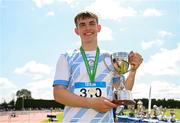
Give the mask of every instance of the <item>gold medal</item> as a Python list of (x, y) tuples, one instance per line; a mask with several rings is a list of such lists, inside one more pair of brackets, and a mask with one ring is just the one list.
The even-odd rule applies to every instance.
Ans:
[(95, 95), (96, 93), (96, 88), (90, 88), (88, 91), (89, 94), (91, 95)]

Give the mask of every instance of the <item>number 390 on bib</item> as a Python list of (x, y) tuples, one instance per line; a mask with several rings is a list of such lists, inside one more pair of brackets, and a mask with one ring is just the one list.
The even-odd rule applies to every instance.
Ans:
[(107, 92), (106, 83), (104, 82), (93, 82), (95, 83), (89, 82), (77, 82), (76, 84), (75, 82), (75, 87), (74, 92), (75, 94), (83, 97), (88, 97), (92, 98), (95, 97), (99, 97), (104, 96), (102, 97), (107, 97)]

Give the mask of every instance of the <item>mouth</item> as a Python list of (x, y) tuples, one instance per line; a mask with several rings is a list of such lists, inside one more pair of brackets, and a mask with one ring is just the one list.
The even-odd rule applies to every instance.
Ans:
[(88, 32), (84, 33), (84, 36), (90, 36), (94, 34), (93, 32)]

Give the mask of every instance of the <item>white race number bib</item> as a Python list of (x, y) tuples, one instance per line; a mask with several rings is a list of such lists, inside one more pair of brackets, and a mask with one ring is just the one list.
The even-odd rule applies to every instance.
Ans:
[(83, 97), (91, 97), (91, 98), (95, 97), (99, 97), (104, 96), (102, 97), (107, 97), (107, 93), (106, 82), (76, 82), (74, 88), (75, 86), (74, 92), (75, 94)]

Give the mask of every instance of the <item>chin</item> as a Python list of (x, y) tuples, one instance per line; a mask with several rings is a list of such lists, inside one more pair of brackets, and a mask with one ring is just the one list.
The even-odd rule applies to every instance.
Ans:
[(88, 43), (88, 42), (91, 43), (97, 40), (97, 38), (95, 37), (87, 37), (89, 38), (84, 38), (84, 41)]

